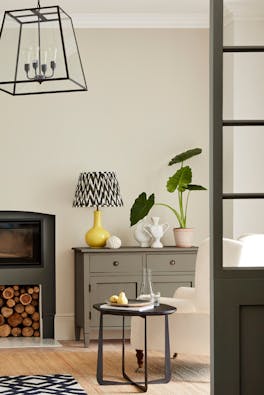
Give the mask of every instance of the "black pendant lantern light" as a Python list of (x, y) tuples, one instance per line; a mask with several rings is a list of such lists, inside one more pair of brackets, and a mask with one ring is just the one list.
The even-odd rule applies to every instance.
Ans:
[(87, 87), (75, 33), (71, 17), (63, 10), (58, 6), (41, 7), (39, 1), (37, 8), (24, 9), (9, 11), (5, 11), (0, 34), (0, 90), (13, 95), (24, 95), (81, 91), (87, 91)]

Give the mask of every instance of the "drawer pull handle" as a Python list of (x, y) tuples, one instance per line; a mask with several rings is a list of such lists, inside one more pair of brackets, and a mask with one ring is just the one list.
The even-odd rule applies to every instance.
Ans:
[(170, 265), (175, 265), (176, 263), (176, 261), (175, 260), (171, 260), (170, 263)]
[(117, 267), (118, 265), (119, 267), (119, 262), (118, 261), (114, 261), (113, 264), (113, 266)]

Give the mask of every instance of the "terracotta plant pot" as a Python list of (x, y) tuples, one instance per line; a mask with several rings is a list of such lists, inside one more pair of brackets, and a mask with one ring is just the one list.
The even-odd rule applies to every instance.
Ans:
[(190, 248), (193, 244), (193, 228), (175, 228), (173, 229), (176, 247)]

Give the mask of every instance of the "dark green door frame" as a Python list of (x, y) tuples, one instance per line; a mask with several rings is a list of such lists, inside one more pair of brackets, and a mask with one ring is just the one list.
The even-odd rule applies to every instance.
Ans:
[(210, 146), (210, 237), (210, 260), (211, 264), (210, 269), (210, 297), (211, 337), (210, 341), (211, 345), (211, 395), (218, 393), (214, 391), (217, 378), (215, 371), (218, 365), (215, 359), (215, 322), (214, 318), (215, 306), (215, 275), (217, 270), (222, 264), (222, 246), (223, 224), (222, 192), (223, 188), (223, 168), (222, 163), (223, 159), (222, 124), (223, 102), (223, 55), (222, 51), (223, 41), (223, 1), (210, 0)]
[(225, 52), (264, 52), (264, 47), (251, 46), (247, 47), (223, 47), (223, 0), (210, 0), (210, 231), (211, 239), (210, 246), (211, 268), (210, 272), (211, 292), (211, 395), (263, 395), (264, 391), (264, 268), (223, 268), (222, 259), (223, 215), (223, 199), (264, 199), (264, 193), (223, 193), (223, 128), (229, 126), (250, 126), (255, 127), (264, 126), (264, 120), (223, 120), (223, 57)]

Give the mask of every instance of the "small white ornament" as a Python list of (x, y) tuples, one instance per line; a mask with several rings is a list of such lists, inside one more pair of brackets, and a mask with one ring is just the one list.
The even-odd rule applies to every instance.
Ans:
[(144, 219), (139, 221), (135, 229), (134, 230), (134, 237), (141, 247), (149, 247), (152, 239), (152, 237), (144, 228), (144, 227), (147, 223), (146, 222), (146, 216)]
[(164, 235), (167, 230), (168, 230), (169, 226), (168, 224), (159, 224), (159, 217), (151, 217), (152, 223), (144, 226), (143, 229), (153, 238), (151, 247), (154, 248), (163, 248), (163, 245), (160, 240)]
[(108, 238), (106, 243), (106, 247), (109, 248), (116, 249), (120, 248), (122, 243), (120, 239), (116, 236), (112, 236)]

